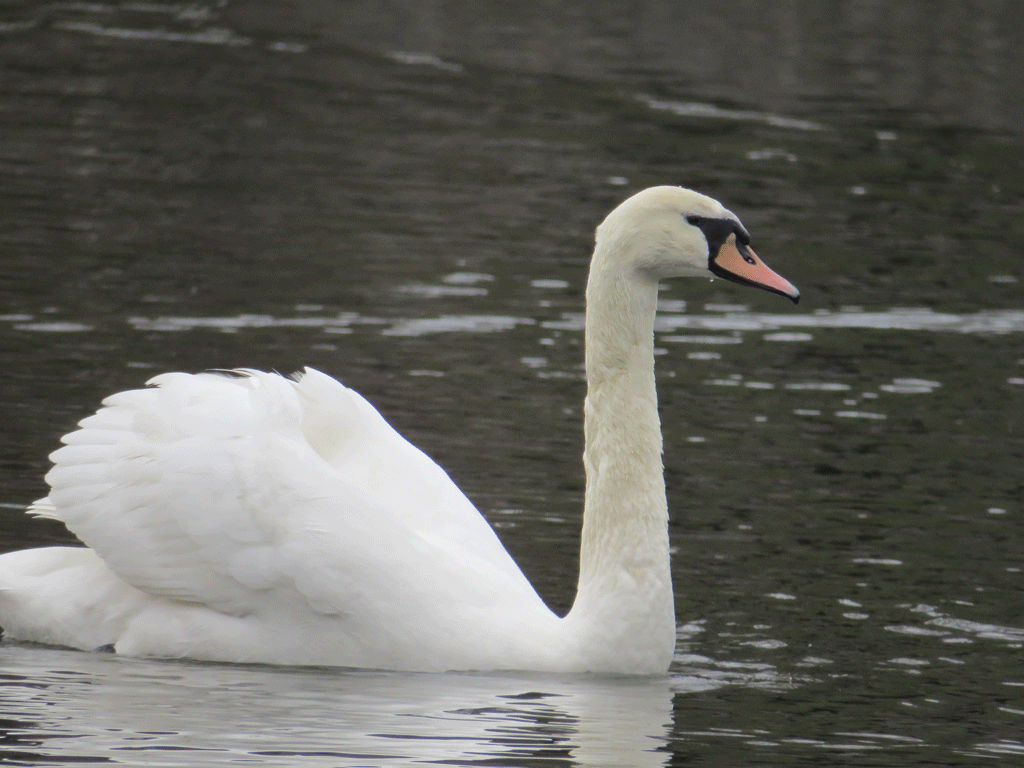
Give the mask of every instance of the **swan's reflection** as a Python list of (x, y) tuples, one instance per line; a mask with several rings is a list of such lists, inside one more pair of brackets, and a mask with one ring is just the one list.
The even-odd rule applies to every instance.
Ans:
[(125, 761), (139, 766), (148, 764), (202, 766), (242, 760), (256, 765), (393, 765), (410, 763), (533, 765), (539, 760), (556, 765), (664, 766), (672, 709), (672, 686), (668, 679), (611, 678), (481, 674), (435, 675), (160, 662), (57, 650), (0, 647), (0, 662), (6, 674), (0, 686), (0, 718), (7, 720), (21, 739), (35, 742), (39, 758)]

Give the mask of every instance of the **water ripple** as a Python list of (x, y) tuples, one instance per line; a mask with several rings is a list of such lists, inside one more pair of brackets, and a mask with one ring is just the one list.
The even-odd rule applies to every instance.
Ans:
[[(819, 312), (801, 315), (738, 313), (706, 315), (658, 315), (655, 326), (660, 341), (668, 343), (730, 345), (743, 343), (742, 331), (770, 331), (785, 327), (838, 328), (1002, 334), (1024, 332), (1024, 310), (990, 310), (968, 315), (941, 314), (925, 310), (893, 310), (886, 312)], [(444, 315), (432, 318), (389, 319), (360, 316), (356, 313), (340, 313), (333, 316), (277, 317), (259, 314), (242, 314), (230, 317), (130, 317), (126, 320), (135, 330), (170, 332), (204, 328), (233, 332), (246, 328), (290, 327), (321, 328), (330, 333), (348, 332), (351, 325), (387, 325), (383, 335), (410, 336), (454, 332), (492, 333), (511, 330), (522, 325), (538, 325), (544, 329), (580, 332), (584, 327), (584, 314), (564, 312), (562, 319), (539, 322), (533, 318), (492, 315)], [(92, 330), (93, 326), (77, 321), (32, 322), (32, 314), (0, 315), (0, 320), (13, 321), (17, 330), (60, 332)], [(427, 298), (487, 294), (487, 289), (470, 285), (453, 285), (457, 280), (446, 280), (447, 285), (406, 285), (398, 290)], [(880, 388), (889, 393), (928, 393), (941, 386), (940, 382), (898, 378)], [(794, 334), (780, 334), (770, 340), (798, 341), (812, 338)], [(788, 388), (838, 388), (845, 385), (817, 384), (802, 385), (792, 384)], [(716, 331), (721, 333), (676, 334), (678, 330)], [(1024, 380), (1013, 378), (1009, 382), (1016, 384)]]
[(820, 131), (826, 129), (822, 124), (811, 121), (787, 117), (760, 111), (722, 108), (711, 104), (699, 102), (682, 102), (656, 99), (640, 94), (637, 99), (652, 109), (660, 111), (666, 111), (682, 117), (689, 117), (763, 123), (774, 127), (808, 131)]
[(712, 316), (702, 315), (659, 315), (655, 330), (662, 332), (671, 332), (681, 329), (694, 329), (772, 331), (784, 328), (854, 328), (884, 330), (939, 331), (966, 333), (1007, 333), (1024, 331), (1024, 310), (986, 310), (971, 314), (938, 313), (928, 309), (911, 309), (895, 308), (884, 312), (838, 312), (820, 311), (808, 314), (738, 313)]
[[(937, 313), (929, 309), (905, 308), (894, 308), (889, 310), (876, 312), (821, 310), (804, 314), (786, 314), (743, 312), (730, 312), (722, 314), (658, 314), (654, 329), (659, 333), (673, 333), (679, 330), (746, 331), (772, 332), (787, 328), (899, 330), (968, 333), (994, 333), (999, 334), (1024, 332), (1024, 310), (985, 310), (970, 314)], [(582, 330), (584, 325), (584, 313), (563, 313), (562, 319), (541, 323), (544, 328), (574, 331)]]
[(252, 39), (240, 36), (226, 28), (209, 28), (193, 32), (185, 32), (162, 29), (131, 28), (106, 26), (92, 22), (67, 21), (54, 24), (56, 28), (66, 31), (85, 33), (98, 36), (132, 40), (153, 40), (167, 42), (180, 42), (235, 46), (246, 46), (252, 44)]
[(397, 321), (391, 328), (383, 330), (383, 335), (398, 336), (420, 336), (433, 333), (454, 332), (468, 332), (485, 333), (510, 330), (519, 325), (531, 325), (536, 322), (530, 318), (490, 315), (447, 315), (435, 318), (427, 318)]

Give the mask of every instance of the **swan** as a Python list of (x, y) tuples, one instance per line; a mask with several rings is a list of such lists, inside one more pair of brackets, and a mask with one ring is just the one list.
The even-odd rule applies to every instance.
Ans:
[(138, 656), (295, 665), (324, 665), (411, 671), (498, 670), (664, 674), (672, 658), (676, 639), (660, 426), (655, 389), (653, 331), (659, 279), (680, 276), (720, 277), (799, 300), (799, 291), (756, 257), (740, 219), (712, 198), (680, 187), (658, 186), (639, 192), (616, 207), (597, 229), (586, 294), (585, 494), (577, 597), (568, 615), (560, 618), (544, 604), (483, 517), (437, 464), (399, 435), (366, 400), (331, 377), (310, 368), (290, 378), (251, 370), (201, 374), (165, 373), (150, 380), (148, 388), (114, 394), (52, 453), (48, 496), (30, 506), (29, 513), (62, 521), (86, 546), (20, 550), (0, 556), (0, 625), (9, 639)]

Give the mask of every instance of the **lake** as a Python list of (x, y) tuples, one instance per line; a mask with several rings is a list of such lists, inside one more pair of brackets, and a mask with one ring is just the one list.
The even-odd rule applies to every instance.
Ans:
[(96, 762), (167, 766), (248, 765), (968, 766), (1021, 764), (1024, 748), (1024, 276), (1020, 254), (1024, 231), (1024, 6), (1008, 2), (720, 2), (701, 7), (678, 3), (282, 2), (15, 2), (0, 5), (0, 351), (6, 372), (0, 402), (0, 546), (3, 551), (75, 541), (58, 523), (26, 517), (24, 507), (46, 493), (47, 453), (109, 393), (138, 386), (161, 371), (243, 367), (289, 372), (313, 365), (361, 392), (408, 438), (440, 463), (485, 515), (542, 596), (561, 613), (574, 598), (582, 500), (582, 300), (595, 225), (622, 199), (651, 184), (680, 184), (716, 197), (743, 219), (759, 255), (804, 292), (799, 306), (719, 280), (664, 283), (655, 330), (678, 625), (676, 657), (665, 679), (473, 674), (429, 675), (153, 661), (4, 643), (0, 648), (0, 762), (24, 765)]

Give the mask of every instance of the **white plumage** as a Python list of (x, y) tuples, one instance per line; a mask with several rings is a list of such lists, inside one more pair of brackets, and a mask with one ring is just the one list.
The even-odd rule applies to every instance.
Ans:
[(653, 364), (652, 329), (658, 276), (704, 273), (716, 255), (686, 215), (736, 220), (716, 202), (686, 190), (662, 187), (639, 193), (613, 212), (599, 231), (588, 291), (587, 495), (578, 598), (569, 616), (560, 619), (545, 606), (485, 520), (439, 466), (395, 432), (366, 400), (327, 375), (310, 369), (292, 379), (255, 371), (160, 375), (146, 389), (113, 394), (52, 456), (51, 493), (29, 510), (62, 521), (86, 546), (21, 551), (0, 556), (0, 624), (11, 638), (90, 649), (110, 645), (123, 654), (285, 664), (321, 664), (412, 670), (485, 669), (587, 670), (656, 673), (667, 668), (675, 638)]

